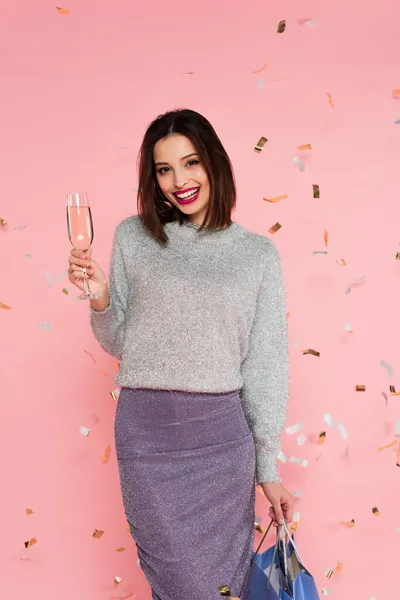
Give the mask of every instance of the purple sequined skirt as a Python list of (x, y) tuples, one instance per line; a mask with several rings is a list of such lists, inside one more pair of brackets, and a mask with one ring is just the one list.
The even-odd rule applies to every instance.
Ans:
[(253, 437), (244, 415), (238, 391), (219, 393), (204, 393), (133, 388), (123, 388), (120, 393), (115, 423), (115, 436), (122, 494), (126, 515), (137, 549), (141, 567), (152, 589), (153, 597), (162, 600), (221, 600), (219, 586), (228, 585), (232, 595), (247, 600), (250, 568), (254, 540), (255, 468), (255, 453)]

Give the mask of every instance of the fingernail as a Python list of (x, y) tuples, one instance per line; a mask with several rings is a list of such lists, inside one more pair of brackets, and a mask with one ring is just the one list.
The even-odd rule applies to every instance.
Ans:
[(283, 519), (279, 519), (279, 524), (282, 524), (280, 525), (284, 524), (284, 520)]

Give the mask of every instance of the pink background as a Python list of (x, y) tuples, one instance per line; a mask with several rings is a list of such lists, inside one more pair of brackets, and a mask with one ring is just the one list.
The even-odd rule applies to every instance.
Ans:
[[(213, 123), (234, 163), (239, 195), (235, 219), (253, 231), (270, 236), (268, 229), (279, 220), (283, 227), (273, 237), (282, 255), (287, 290), (292, 378), (288, 427), (303, 421), (306, 443), (297, 445), (298, 434), (282, 436), (287, 461), (280, 469), (289, 491), (303, 494), (296, 499), (299, 548), (320, 589), (327, 588), (339, 600), (388, 600), (398, 595), (399, 475), (394, 449), (378, 451), (378, 447), (395, 440), (395, 421), (400, 418), (400, 396), (389, 396), (389, 384), (400, 390), (399, 315), (399, 204), (400, 114), (400, 101), (392, 97), (392, 88), (400, 88), (399, 5), (392, 0), (369, 3), (359, 0), (324, 3), (313, 1), (183, 2), (70, 0), (64, 5), (72, 14), (59, 15), (53, 2), (23, 0), (3, 6), (0, 26), (1, 84), (1, 215), (9, 226), (0, 230), (0, 301), (13, 308), (0, 311), (1, 369), (1, 558), (0, 597), (17, 599), (104, 600), (133, 593), (134, 600), (149, 599), (148, 586), (140, 570), (133, 541), (126, 529), (113, 442), (115, 361), (99, 348), (89, 328), (87, 303), (74, 301), (78, 292), (64, 277), (70, 250), (65, 221), (65, 194), (69, 191), (88, 191), (95, 222), (94, 256), (107, 270), (113, 231), (119, 221), (136, 211), (136, 155), (146, 127), (155, 116), (171, 108), (189, 107), (204, 114)], [(324, 422), (326, 412), (346, 426), (348, 440)], [(268, 502), (258, 493), (256, 513), (266, 517)], [(328, 256), (313, 256), (313, 251), (324, 250), (324, 229), (329, 232)], [(252, 149), (262, 135), (270, 140), (259, 155)], [(366, 275), (364, 284), (344, 293), (354, 278)], [(341, 562), (344, 569), (327, 580), (325, 572)], [(284, 194), (289, 198), (273, 205), (262, 200)], [(307, 167), (302, 173), (292, 160), (299, 154)], [(309, 461), (307, 468), (289, 461), (291, 455)], [(321, 199), (313, 199), (312, 184), (320, 184)], [(109, 444), (112, 454), (106, 465), (100, 459)], [(324, 445), (315, 444), (321, 430), (328, 432)], [(308, 347), (321, 352), (321, 357), (301, 354)], [(288, 22), (282, 35), (275, 32), (282, 18)], [(26, 550), (23, 543), (34, 536), (39, 542)], [(78, 433), (81, 426), (92, 428), (88, 438)], [(105, 530), (102, 539), (92, 538), (93, 529)], [(394, 369), (393, 377), (379, 361), (386, 360)], [(298, 152), (300, 144), (312, 144), (312, 151)], [(299, 25), (298, 19), (314, 19), (316, 23)], [(355, 392), (355, 384), (366, 385), (366, 392)], [(50, 323), (51, 332), (40, 328), (39, 323)], [(117, 588), (112, 584), (116, 575), (123, 580)], [(340, 524), (355, 519), (354, 529)], [(372, 514), (373, 506), (380, 508), (380, 517)], [(354, 333), (344, 331), (350, 323)]]

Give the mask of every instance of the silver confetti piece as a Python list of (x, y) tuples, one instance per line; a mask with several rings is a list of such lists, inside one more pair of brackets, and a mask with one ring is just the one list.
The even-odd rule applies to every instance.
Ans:
[(396, 119), (398, 120), (394, 121), (394, 124), (400, 124), (400, 119)]
[(15, 227), (14, 230), (23, 230), (28, 226), (24, 225), (22, 225)]
[(51, 325), (48, 323), (40, 323), (39, 326), (39, 328), (43, 330), (50, 331), (52, 330)]
[(296, 440), (297, 445), (300, 446), (305, 445), (303, 444), (307, 441), (307, 437), (302, 433)]
[(291, 494), (295, 497), (302, 497), (303, 493), (302, 490), (298, 490), (296, 491), (295, 491)]
[(264, 80), (261, 78), (260, 77), (257, 81), (257, 86), (260, 90), (261, 89), (264, 87)]
[(281, 462), (286, 463), (288, 459), (288, 456), (281, 450), (277, 458), (281, 461)]
[(381, 366), (385, 367), (387, 369), (388, 373), (388, 377), (392, 377), (394, 373), (393, 369), (386, 361), (382, 360), (380, 362)]
[(400, 420), (397, 420), (395, 426), (395, 434), (396, 436), (400, 436)]
[(91, 429), (86, 427), (82, 426), (81, 426), (79, 430), (79, 431), (83, 436), (87, 437), (90, 433)]
[(52, 286), (50, 273), (48, 272), (45, 273), (46, 283), (49, 288), (53, 287)]
[(313, 254), (314, 256), (319, 255), (328, 255), (328, 251), (313, 251)]
[(289, 460), (289, 462), (300, 465), (304, 467), (307, 467), (308, 465), (308, 460), (306, 459), (301, 459), (297, 457), (291, 456)]
[(305, 169), (305, 165), (302, 161), (299, 156), (297, 156), (293, 158), (293, 160), (296, 164), (300, 170), (300, 171), (304, 171)]
[(345, 427), (343, 423), (339, 422), (338, 422), (337, 426), (342, 437), (342, 439), (347, 439), (348, 437), (348, 435)]
[(55, 281), (58, 282), (64, 278), (66, 275), (67, 277), (67, 272), (65, 272), (56, 277)]
[(294, 522), (298, 522), (302, 519), (301, 518), (300, 512), (297, 511), (293, 513), (293, 520)]
[(328, 413), (327, 412), (324, 416), (324, 419), (328, 426), (332, 428), (336, 427), (336, 425), (333, 420), (330, 414)]
[(285, 430), (287, 434), (287, 435), (291, 435), (303, 429), (304, 427), (304, 423), (302, 422), (300, 422), (292, 426), (286, 428)]

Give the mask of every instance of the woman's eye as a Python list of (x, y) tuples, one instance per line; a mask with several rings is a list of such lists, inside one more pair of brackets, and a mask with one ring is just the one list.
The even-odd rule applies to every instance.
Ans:
[[(200, 162), (198, 161), (199, 160), (193, 159), (189, 161), (188, 162), (186, 166), (194, 166), (198, 164)], [(166, 172), (165, 169), (169, 169), (169, 167), (163, 167), (158, 170), (158, 173), (162, 175), (163, 174)]]

